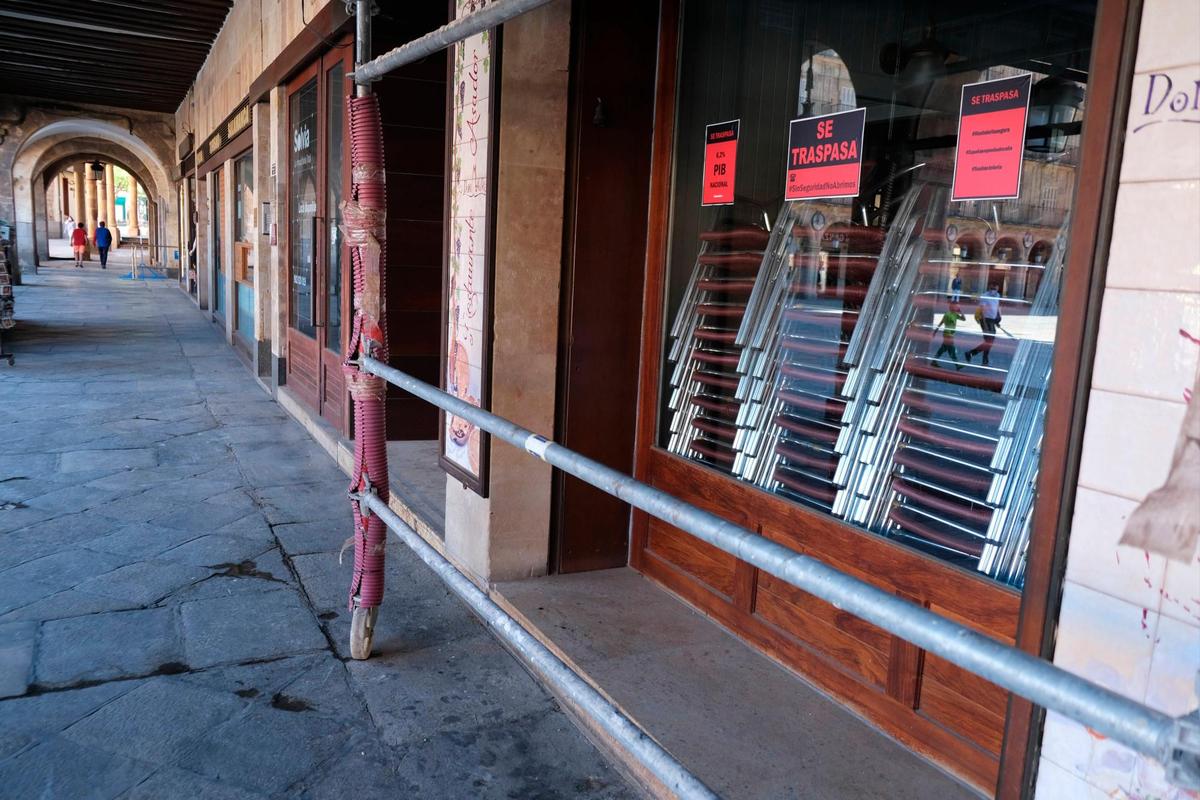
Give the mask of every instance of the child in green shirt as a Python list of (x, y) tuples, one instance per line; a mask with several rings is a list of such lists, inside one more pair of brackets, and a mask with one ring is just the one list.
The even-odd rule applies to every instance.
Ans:
[(943, 354), (947, 354), (954, 363), (956, 369), (962, 370), (962, 366), (958, 361), (954, 338), (958, 321), (965, 320), (958, 302), (951, 302), (948, 311), (944, 313), (934, 329), (934, 334), (939, 329), (943, 329), (943, 337), (942, 344), (933, 357), (933, 366), (945, 366), (938, 360)]

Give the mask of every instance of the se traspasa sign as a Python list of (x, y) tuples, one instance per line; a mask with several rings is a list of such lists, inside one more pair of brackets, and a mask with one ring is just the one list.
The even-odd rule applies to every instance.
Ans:
[(734, 203), (737, 149), (740, 126), (740, 119), (707, 125), (705, 131), (705, 149), (702, 206), (729, 205)]
[(969, 84), (962, 88), (958, 139), (956, 148), (952, 200), (1011, 199), (1019, 196), (1032, 75), (1027, 75)]
[(860, 108), (849, 111), (792, 120), (789, 129), (785, 191), (785, 200), (855, 197), (859, 194), (866, 109)]

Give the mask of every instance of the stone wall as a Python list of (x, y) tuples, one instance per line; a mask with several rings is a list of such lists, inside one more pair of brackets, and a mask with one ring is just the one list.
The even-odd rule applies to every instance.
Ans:
[[(1147, 494), (1164, 483), (1185, 409), (1185, 392), (1194, 385), (1200, 348), (1200, 108), (1200, 5), (1194, 0), (1145, 0), (1110, 251), (1056, 647), (1056, 664), (1176, 716), (1198, 707), (1195, 683), (1200, 665), (1200, 560), (1182, 563), (1118, 544), (1127, 519)], [(1159, 765), (1052, 713), (1045, 726), (1036, 796), (1038, 800), (1090, 798), (1177, 800), (1197, 797), (1167, 785)]]

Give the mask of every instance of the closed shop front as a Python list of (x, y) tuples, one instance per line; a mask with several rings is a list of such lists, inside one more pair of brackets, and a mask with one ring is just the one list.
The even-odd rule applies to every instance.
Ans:
[(288, 273), (287, 384), (295, 395), (341, 431), (348, 430), (347, 401), (341, 367), (346, 334), (341, 321), (350, 312), (346, 301), (349, 276), (340, 231), (340, 203), (349, 180), (344, 106), (351, 49), (344, 47), (330, 51), (292, 79), (287, 88), (288, 169), (287, 173)]
[[(874, 0), (836, 3), (690, 0), (664, 3), (660, 45), (638, 457), (641, 478), (770, 538), (1009, 643), (1036, 649), (1044, 628), (1061, 493), (1043, 494), (1070, 441), (1070, 406), (1054, 402), (1055, 390), (1068, 397), (1075, 379), (1100, 191), (1080, 174), (1103, 174), (1115, 67), (1092, 57), (1106, 30), (1124, 26), (1124, 9), (1087, 2), (996, 3)], [(996, 687), (658, 521), (635, 515), (631, 563), (865, 715), (882, 729), (988, 792), (1022, 774), (1030, 710)]]

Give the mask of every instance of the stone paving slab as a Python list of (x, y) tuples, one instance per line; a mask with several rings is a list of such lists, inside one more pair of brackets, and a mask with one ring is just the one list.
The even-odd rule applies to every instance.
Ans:
[(0, 625), (0, 699), (22, 695), (26, 692), (31, 679), (37, 624), (32, 622), (11, 622)]
[(42, 624), (35, 669), (35, 681), (40, 687), (54, 688), (89, 682), (151, 675), (169, 665), (180, 665), (184, 658), (177, 634), (176, 610), (172, 608), (152, 608), (89, 615), (48, 621)]
[(0, 796), (7, 800), (96, 797), (135, 800), (286, 798), (624, 798), (634, 796), (546, 694), (416, 557), (393, 541), (388, 547), (388, 592), (371, 661), (349, 661), (346, 597), (353, 552), (339, 565), (338, 550), (352, 531), (344, 474), (265, 392), (186, 297), (169, 285), (120, 282), (112, 275), (43, 273), (17, 289), (22, 318), (11, 340), (19, 367), (0, 372), (0, 434), (6, 444), (0, 458)]

